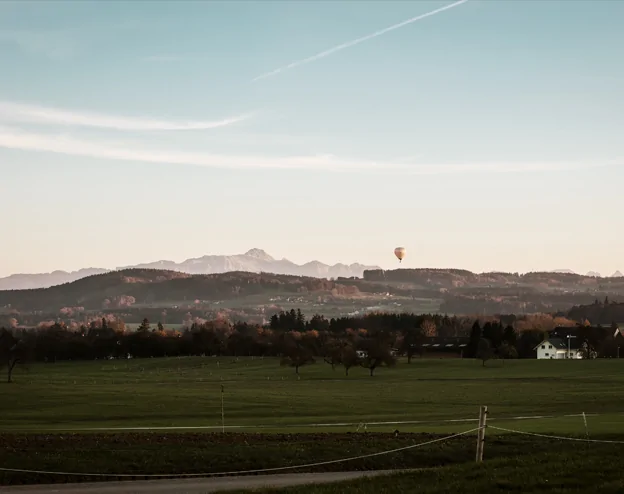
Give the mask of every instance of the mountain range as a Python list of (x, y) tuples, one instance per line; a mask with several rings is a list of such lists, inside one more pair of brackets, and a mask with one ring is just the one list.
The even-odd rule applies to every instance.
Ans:
[[(348, 265), (340, 263), (333, 265), (329, 265), (316, 261), (311, 261), (302, 265), (297, 264), (286, 259), (276, 260), (262, 249), (254, 248), (242, 254), (234, 255), (207, 255), (197, 258), (191, 258), (179, 263), (167, 260), (146, 263), (130, 266), (118, 267), (117, 270), (136, 269), (154, 269), (176, 271), (191, 274), (212, 274), (239, 271), (258, 273), (262, 272), (289, 275), (319, 278), (362, 277), (365, 270), (381, 269), (377, 266), (367, 266), (357, 263)], [(112, 270), (97, 268), (87, 268), (72, 272), (60, 271), (54, 271), (50, 273), (28, 274), (14, 274), (4, 278), (0, 278), (0, 290), (9, 290), (43, 288), (73, 282), (89, 276), (106, 273)]]

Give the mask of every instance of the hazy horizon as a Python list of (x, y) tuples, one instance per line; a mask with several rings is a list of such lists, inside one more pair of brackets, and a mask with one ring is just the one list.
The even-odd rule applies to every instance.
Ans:
[[(0, 79), (0, 209), (0, 230), (5, 236), (0, 255), (0, 275), (117, 267), (165, 259), (177, 262), (209, 254), (234, 255), (256, 247), (299, 264), (313, 260), (408, 268), (431, 267), (514, 272), (570, 270), (583, 274), (594, 270), (606, 276), (623, 269), (621, 220), (624, 153), (624, 65), (618, 62), (624, 42), (624, 2), (600, 1), (466, 1), (306, 2), (0, 2), (0, 63), (9, 68)], [(400, 266), (392, 251), (398, 245), (407, 247), (407, 257)]]
[(317, 261), (329, 265), (341, 264), (349, 265), (357, 263), (369, 266), (378, 266), (383, 269), (388, 270), (405, 268), (410, 269), (430, 268), (435, 269), (463, 269), (477, 273), (498, 272), (503, 272), (512, 273), (517, 272), (521, 274), (534, 271), (552, 272), (562, 270), (570, 270), (581, 275), (585, 275), (589, 272), (599, 272), (602, 277), (608, 277), (618, 271), (623, 271), (615, 268), (612, 272), (601, 272), (596, 270), (578, 271), (568, 267), (561, 266), (552, 268), (536, 269), (530, 269), (525, 271), (509, 269), (487, 269), (483, 270), (473, 269), (464, 266), (444, 265), (435, 266), (425, 265), (416, 265), (414, 262), (410, 263), (406, 258), (400, 263), (396, 260), (389, 262), (363, 262), (355, 258), (351, 260), (327, 260), (314, 258), (297, 260), (287, 256), (276, 256), (271, 252), (259, 247), (250, 247), (251, 248), (239, 252), (225, 253), (208, 252), (204, 254), (177, 259), (167, 259), (163, 258), (145, 259), (135, 262), (123, 263), (115, 266), (91, 265), (86, 265), (73, 269), (56, 268), (38, 272), (26, 272), (2, 273), (0, 270), (0, 278), (9, 276), (13, 274), (42, 274), (57, 271), (75, 272), (81, 269), (100, 269), (115, 270), (130, 267), (135, 265), (146, 264), (162, 261), (171, 261), (180, 263), (189, 259), (200, 258), (204, 256), (229, 256), (242, 255), (253, 249), (260, 249), (277, 261), (285, 259), (294, 263), (300, 265), (313, 261)]

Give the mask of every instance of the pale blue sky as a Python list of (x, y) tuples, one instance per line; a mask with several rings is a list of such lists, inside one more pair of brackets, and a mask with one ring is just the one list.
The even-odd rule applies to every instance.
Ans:
[(94, 266), (111, 267), (161, 259), (181, 260), (206, 254), (234, 254), (255, 247), (294, 261), (361, 262), (394, 267), (393, 248), (401, 244), (409, 250), (403, 266), (523, 271), (565, 268), (609, 274), (624, 267), (621, 211), (624, 205), (624, 1), (470, 0), (375, 37), (263, 78), (255, 78), (329, 49), (453, 3), (449, 1), (350, 1), (102, 2), (39, 2), (0, 2), (0, 232), (0, 275)]

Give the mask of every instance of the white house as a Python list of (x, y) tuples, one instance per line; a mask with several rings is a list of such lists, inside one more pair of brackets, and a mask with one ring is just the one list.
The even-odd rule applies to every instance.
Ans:
[(569, 343), (570, 350), (568, 354), (568, 343), (567, 339), (555, 338), (544, 339), (544, 340), (533, 349), (537, 351), (537, 359), (582, 359), (582, 354), (578, 348), (578, 343), (575, 342), (575, 339), (571, 339)]

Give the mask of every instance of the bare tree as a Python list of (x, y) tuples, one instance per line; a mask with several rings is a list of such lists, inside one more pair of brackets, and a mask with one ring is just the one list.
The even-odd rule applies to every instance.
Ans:
[(504, 367), (504, 363), (505, 359), (514, 359), (518, 358), (518, 353), (515, 347), (511, 345), (504, 341), (498, 348), (496, 352), (498, 358), (502, 359)]
[(593, 346), (585, 340), (581, 345), (578, 351), (579, 351), (580, 354), (582, 359), (593, 359), (597, 357), (597, 353)]
[(315, 363), (315, 360), (311, 351), (299, 344), (291, 344), (286, 347), (283, 357), (279, 365), (294, 367), (297, 375), (299, 378), (299, 368), (305, 365)]
[(359, 364), (363, 367), (369, 369), (371, 378), (374, 375), (375, 369), (382, 366), (393, 367), (396, 363), (396, 359), (387, 340), (387, 335), (380, 333), (366, 339), (363, 343), (363, 348), (366, 353), (366, 355)]
[(30, 353), (26, 341), (18, 339), (9, 331), (2, 329), (0, 336), (0, 366), (7, 366), (7, 383), (12, 383), (12, 379), (13, 371), (17, 365), (24, 365), (28, 362)]
[(493, 357), (493, 353), (491, 345), (489, 339), (481, 338), (478, 344), (476, 357), (481, 360), (484, 367), (487, 360), (489, 360)]
[(422, 355), (423, 349), (422, 345), (424, 341), (424, 332), (422, 326), (419, 328), (409, 328), (402, 331), (399, 349), (401, 353), (406, 355), (408, 364), (410, 364), (414, 355), (418, 354)]
[(345, 374), (348, 378), (350, 368), (360, 365), (360, 359), (354, 345), (348, 344), (343, 347), (341, 355), (341, 363), (345, 369)]
[(327, 343), (323, 345), (324, 357), (323, 357), (325, 362), (331, 365), (333, 371), (335, 370), (335, 366), (342, 364), (342, 356), (344, 343), (340, 341), (335, 339), (330, 339)]

